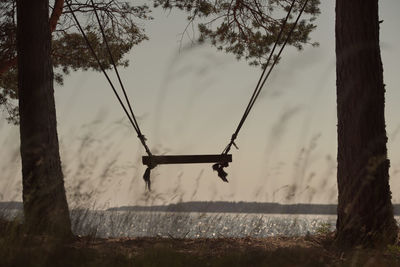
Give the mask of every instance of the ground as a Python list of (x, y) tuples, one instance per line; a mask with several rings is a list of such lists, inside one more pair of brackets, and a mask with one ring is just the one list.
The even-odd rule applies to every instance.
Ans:
[(7, 223), (0, 223), (0, 266), (125, 266), (277, 266), (281, 267), (286, 266), (400, 266), (400, 247), (395, 245), (379, 250), (356, 249), (344, 252), (335, 246), (333, 233), (296, 237), (241, 238), (184, 239), (166, 238), (112, 238), (104, 239), (87, 236), (76, 236), (68, 242), (61, 242), (45, 236), (27, 236), (19, 232), (18, 226)]

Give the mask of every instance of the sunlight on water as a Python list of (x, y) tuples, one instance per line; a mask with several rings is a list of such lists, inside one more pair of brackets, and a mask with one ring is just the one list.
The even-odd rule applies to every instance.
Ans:
[[(308, 215), (262, 214), (224, 213), (196, 213), (152, 212), (102, 211), (75, 210), (71, 211), (72, 227), (75, 234), (82, 235), (88, 235), (105, 238), (110, 237), (158, 237), (181, 238), (208, 238), (231, 237), (260, 237), (258, 238), (273, 236), (302, 236), (310, 234), (324, 233), (335, 230), (336, 219), (336, 215)], [(2, 210), (0, 215), (5, 218), (12, 219), (21, 215), (21, 211), (17, 210)], [(398, 223), (400, 222), (400, 216), (394, 216)]]
[(77, 234), (86, 235), (95, 235), (99, 237), (162, 237), (185, 238), (242, 237), (250, 236), (253, 237), (263, 237), (281, 235), (292, 236), (318, 233), (319, 229), (334, 230), (336, 220), (336, 216), (324, 215), (296, 215), (252, 214), (218, 213), (192, 213), (146, 212), (106, 211), (97, 211), (88, 213), (72, 212), (74, 230)]

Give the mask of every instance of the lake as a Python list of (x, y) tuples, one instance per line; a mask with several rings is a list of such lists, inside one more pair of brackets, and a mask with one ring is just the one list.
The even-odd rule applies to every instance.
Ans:
[(334, 230), (336, 221), (336, 215), (293, 215), (271, 214), (218, 213), (174, 212), (153, 212), (119, 211), (72, 211), (73, 229), (75, 233), (83, 235), (95, 235), (99, 237), (156, 237), (193, 238), (242, 237), (250, 236), (253, 237), (263, 237), (281, 235), (291, 236), (300, 235), (313, 234), (319, 231)]
[[(89, 235), (106, 238), (109, 237), (151, 237), (196, 238), (241, 237), (264, 237), (284, 235), (285, 236), (300, 236), (333, 230), (335, 229), (336, 219), (336, 215), (320, 215), (306, 214), (308, 215), (294, 214), (226, 213), (170, 212), (113, 211), (107, 210), (101, 210), (97, 211), (89, 210), (71, 210), (72, 229), (74, 233), (78, 235)], [(21, 210), (12, 209), (4, 210), (0, 211), (4, 217), (11, 219), (17, 216), (23, 216)], [(395, 219), (400, 223), (400, 216), (395, 216)]]

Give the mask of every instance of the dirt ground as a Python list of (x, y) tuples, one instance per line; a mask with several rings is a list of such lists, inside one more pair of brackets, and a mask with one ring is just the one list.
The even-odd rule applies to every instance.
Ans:
[(131, 259), (142, 259), (146, 267), (146, 257), (154, 258), (160, 257), (160, 263), (150, 266), (164, 266), (162, 258), (170, 253), (182, 259), (182, 265), (176, 262), (176, 266), (185, 266), (184, 262), (194, 260), (193, 265), (206, 266), (400, 266), (400, 249), (396, 246), (380, 250), (356, 249), (344, 252), (334, 244), (334, 233), (329, 234), (312, 236), (292, 237), (244, 238), (187, 239), (163, 238), (128, 238), (106, 239), (92, 239), (85, 237), (79, 237), (71, 246), (77, 249), (90, 248), (104, 254), (111, 253), (111, 254), (120, 253)]

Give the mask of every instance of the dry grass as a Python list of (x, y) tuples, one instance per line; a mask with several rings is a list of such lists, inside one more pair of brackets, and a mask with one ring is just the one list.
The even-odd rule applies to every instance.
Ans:
[(78, 236), (68, 242), (63, 242), (44, 236), (25, 236), (21, 223), (0, 220), (0, 266), (133, 266), (281, 266), (400, 266), (400, 246), (393, 246), (380, 250), (369, 250), (357, 249), (344, 252), (334, 245), (334, 234), (329, 234), (298, 237), (239, 238), (206, 238), (188, 239), (166, 238), (112, 238), (104, 239), (91, 236)]

